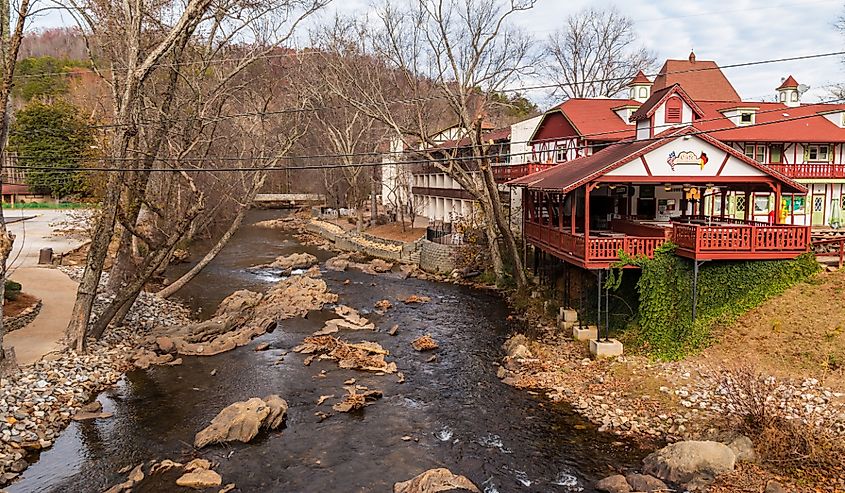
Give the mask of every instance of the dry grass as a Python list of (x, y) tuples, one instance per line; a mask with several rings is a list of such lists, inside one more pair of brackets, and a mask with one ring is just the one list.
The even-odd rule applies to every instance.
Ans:
[(693, 359), (717, 366), (729, 361), (744, 361), (754, 365), (763, 372), (780, 377), (791, 378), (816, 378), (824, 385), (840, 391), (845, 391), (845, 270), (819, 275), (808, 282), (794, 286), (781, 296), (772, 299), (743, 316), (733, 325), (713, 332), (719, 338), (717, 343)]
[(408, 242), (415, 241), (425, 235), (425, 228), (411, 228), (407, 225), (404, 226), (404, 232), (401, 223), (395, 222), (369, 228), (366, 233), (380, 238)]

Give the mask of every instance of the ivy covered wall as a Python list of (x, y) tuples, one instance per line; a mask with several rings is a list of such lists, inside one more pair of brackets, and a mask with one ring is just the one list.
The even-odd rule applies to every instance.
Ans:
[[(626, 258), (621, 262), (640, 266), (642, 270), (637, 286), (639, 297), (638, 320), (633, 335), (637, 343), (654, 356), (663, 359), (675, 360), (704, 347), (711, 338), (711, 328), (720, 323), (727, 323), (773, 296), (781, 294), (789, 287), (808, 278), (820, 269), (811, 252), (793, 260), (751, 261), (731, 261), (705, 262), (699, 269), (697, 310), (696, 321), (691, 320), (693, 265), (692, 261), (674, 255), (674, 244), (667, 243), (656, 251), (654, 259)], [(613, 288), (619, 285), (619, 271), (610, 280)]]

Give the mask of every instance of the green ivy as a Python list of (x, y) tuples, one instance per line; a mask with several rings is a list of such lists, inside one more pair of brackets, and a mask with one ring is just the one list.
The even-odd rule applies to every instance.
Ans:
[(633, 264), (642, 270), (637, 286), (639, 297), (638, 323), (634, 325), (636, 343), (658, 359), (677, 360), (706, 346), (711, 341), (711, 327), (728, 323), (771, 297), (781, 294), (790, 286), (807, 279), (820, 269), (811, 252), (792, 260), (752, 261), (724, 261), (704, 263), (699, 269), (696, 321), (692, 320), (692, 291), (693, 269), (692, 261), (674, 255), (675, 245), (668, 243), (656, 250), (653, 260), (642, 257), (620, 257), (620, 262), (616, 264), (608, 281), (608, 287), (617, 288), (621, 280), (622, 267)]

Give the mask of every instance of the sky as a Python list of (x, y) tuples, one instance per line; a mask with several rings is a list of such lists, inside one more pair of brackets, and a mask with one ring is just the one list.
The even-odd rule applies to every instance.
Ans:
[[(839, 17), (845, 14), (845, 3), (840, 0), (798, 0), (790, 2), (783, 0), (625, 0), (620, 2), (575, 0), (539, 0), (534, 8), (515, 19), (527, 31), (542, 40), (560, 26), (568, 15), (590, 6), (600, 8), (614, 6), (633, 20), (641, 43), (656, 54), (659, 65), (666, 59), (686, 59), (692, 49), (698, 60), (714, 60), (720, 65), (725, 65), (829, 52), (845, 51), (845, 37), (834, 25)], [(782, 79), (791, 74), (799, 83), (809, 85), (810, 89), (802, 98), (802, 102), (832, 99), (827, 86), (845, 81), (845, 64), (842, 57), (834, 57), (725, 69), (725, 74), (744, 100), (773, 99)], [(371, 9), (369, 0), (338, 0), (324, 15), (330, 15), (334, 12), (365, 12)], [(545, 95), (528, 93), (534, 100), (542, 100)]]
[[(621, 2), (574, 0), (539, 0), (534, 8), (513, 20), (538, 39), (543, 39), (560, 26), (568, 15), (589, 6), (614, 6), (633, 20), (641, 43), (656, 54), (659, 64), (668, 58), (685, 59), (693, 48), (698, 60), (714, 60), (720, 65), (725, 65), (830, 52), (845, 51), (845, 37), (834, 25), (839, 17), (845, 14), (843, 0), (708, 0), (626, 0)], [(801, 83), (811, 87), (801, 100), (807, 102), (830, 99), (829, 85), (845, 81), (845, 64), (841, 55), (823, 58), (728, 69), (724, 72), (744, 100), (772, 99), (782, 79), (791, 74)], [(365, 14), (371, 9), (372, 0), (335, 0), (320, 16), (326, 19), (337, 12)], [(37, 20), (37, 26), (70, 24), (70, 18), (56, 14)], [(546, 94), (529, 91), (528, 96), (537, 101), (543, 101)], [(529, 81), (527, 86), (543, 82)]]

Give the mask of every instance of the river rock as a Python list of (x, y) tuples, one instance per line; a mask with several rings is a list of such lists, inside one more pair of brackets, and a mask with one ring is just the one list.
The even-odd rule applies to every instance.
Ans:
[(288, 275), (295, 269), (306, 269), (318, 263), (318, 259), (313, 255), (306, 253), (294, 253), (287, 256), (279, 256), (271, 263), (252, 267), (255, 269), (269, 268), (270, 269), (278, 269), (283, 275)]
[(172, 339), (166, 336), (160, 336), (155, 338), (155, 342), (159, 350), (164, 353), (170, 353), (175, 350), (175, 346)]
[(222, 477), (217, 473), (215, 471), (203, 469), (199, 469), (186, 473), (176, 480), (176, 485), (196, 489), (203, 489), (221, 485), (222, 481)]
[(630, 493), (632, 490), (624, 475), (617, 474), (612, 476), (607, 477), (597, 482), (594, 486), (596, 490), (606, 493)]
[(788, 491), (782, 484), (775, 480), (769, 480), (766, 485), (764, 493), (788, 493)]
[(728, 446), (735, 454), (737, 462), (755, 462), (757, 458), (753, 443), (749, 437), (743, 435), (739, 435), (730, 442)]
[(667, 446), (647, 456), (644, 460), (644, 472), (666, 481), (685, 485), (688, 489), (695, 490), (711, 482), (718, 476), (734, 470), (736, 459), (734, 452), (725, 444), (713, 441), (682, 441)]
[(464, 490), (476, 493), (481, 493), (479, 489), (466, 477), (453, 474), (452, 472), (445, 468), (437, 468), (426, 471), (410, 480), (404, 482), (394, 483), (393, 493), (434, 493), (455, 490)]
[(662, 481), (652, 476), (634, 473), (630, 473), (625, 476), (627, 482), (633, 491), (646, 493), (659, 492), (663, 492), (669, 490), (668, 486)]
[(276, 395), (272, 395), (263, 400), (256, 397), (246, 401), (236, 402), (223, 409), (212, 421), (210, 425), (196, 434), (194, 442), (195, 447), (200, 448), (212, 443), (219, 443), (233, 441), (249, 442), (257, 435), (260, 429), (274, 429), (280, 426), (287, 411), (287, 403)]
[(141, 369), (146, 369), (153, 365), (162, 365), (173, 360), (173, 356), (170, 354), (159, 355), (152, 351), (141, 348), (135, 354), (132, 359), (135, 367)]

